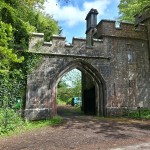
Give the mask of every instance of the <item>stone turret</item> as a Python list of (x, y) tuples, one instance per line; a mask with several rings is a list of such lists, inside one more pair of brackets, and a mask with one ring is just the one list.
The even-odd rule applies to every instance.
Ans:
[(86, 40), (87, 46), (91, 47), (92, 45), (93, 47), (93, 36), (96, 32), (96, 28), (95, 28), (97, 24), (97, 17), (98, 11), (97, 10), (92, 8), (87, 15), (85, 19), (87, 21), (86, 34)]

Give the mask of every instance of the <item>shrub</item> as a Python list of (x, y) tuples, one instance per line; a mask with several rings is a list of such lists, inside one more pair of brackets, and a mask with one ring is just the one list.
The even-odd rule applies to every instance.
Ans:
[(127, 115), (131, 118), (137, 118), (146, 119), (150, 119), (150, 110), (146, 109), (142, 109), (142, 108), (139, 110), (129, 111), (129, 115)]
[(24, 123), (21, 117), (12, 109), (4, 108), (6, 109), (0, 108), (0, 135), (3, 135), (15, 130), (24, 124)]
[(60, 105), (66, 105), (66, 102), (58, 98), (57, 100), (57, 104)]
[(72, 103), (72, 98), (69, 98), (67, 102), (67, 105), (71, 105)]

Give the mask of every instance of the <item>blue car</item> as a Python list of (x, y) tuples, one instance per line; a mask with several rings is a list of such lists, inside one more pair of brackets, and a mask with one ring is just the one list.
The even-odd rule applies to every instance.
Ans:
[(72, 104), (70, 105), (75, 106), (82, 106), (82, 101), (81, 97), (73, 97), (72, 100)]

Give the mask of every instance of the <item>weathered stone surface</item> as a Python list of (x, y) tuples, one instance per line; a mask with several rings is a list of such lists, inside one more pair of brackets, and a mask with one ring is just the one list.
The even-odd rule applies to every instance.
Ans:
[[(81, 70), (82, 74), (82, 81), (83, 87), (82, 91), (83, 105), (83, 110), (87, 113), (89, 105), (94, 105), (90, 108), (93, 114), (105, 116), (116, 116), (121, 115), (128, 109), (134, 109), (139, 106), (149, 108), (150, 106), (150, 55), (150, 19), (142, 20), (143, 25), (139, 25), (135, 30), (135, 24), (121, 23), (120, 28), (115, 28), (115, 22), (113, 21), (102, 20), (96, 27), (98, 32), (94, 34), (91, 44), (93, 45), (88, 45), (86, 39), (77, 38), (73, 38), (73, 42), (69, 45), (65, 43), (65, 37), (53, 36), (52, 42), (44, 42), (44, 35), (39, 33), (34, 33), (29, 44), (29, 51), (32, 53), (36, 53), (42, 56), (42, 59), (38, 66), (28, 77), (27, 84), (26, 117), (33, 120), (47, 118), (57, 114), (56, 107), (56, 90), (57, 84), (62, 76), (67, 72), (75, 68)], [(89, 99), (95, 100), (94, 104), (87, 100)], [(90, 95), (85, 93), (92, 93)], [(90, 30), (86, 33), (89, 34)], [(91, 99), (91, 95), (93, 95)]]

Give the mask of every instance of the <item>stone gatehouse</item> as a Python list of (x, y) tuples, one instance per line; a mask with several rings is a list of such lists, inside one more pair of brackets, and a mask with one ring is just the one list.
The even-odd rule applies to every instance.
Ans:
[(57, 107), (56, 103), (57, 91), (57, 85), (63, 75), (69, 71), (76, 68), (82, 72), (82, 108), (84, 112), (100, 116), (112, 116), (121, 115), (127, 109), (135, 109), (140, 106), (141, 107), (150, 108), (150, 9), (146, 8), (141, 15), (136, 15), (136, 20), (135, 24), (125, 23), (121, 22), (118, 26), (115, 21), (107, 20), (101, 20), (97, 25), (97, 10), (91, 9), (86, 18), (87, 23), (86, 34), (86, 39), (77, 38), (73, 37), (72, 44), (65, 44), (65, 37), (55, 36), (52, 37), (52, 42), (44, 42), (44, 33), (33, 33), (29, 45), (29, 53), (35, 53), (43, 57), (37, 66), (28, 77), (27, 81), (26, 104), (25, 114), (26, 118), (32, 120), (48, 118), (57, 114)]

